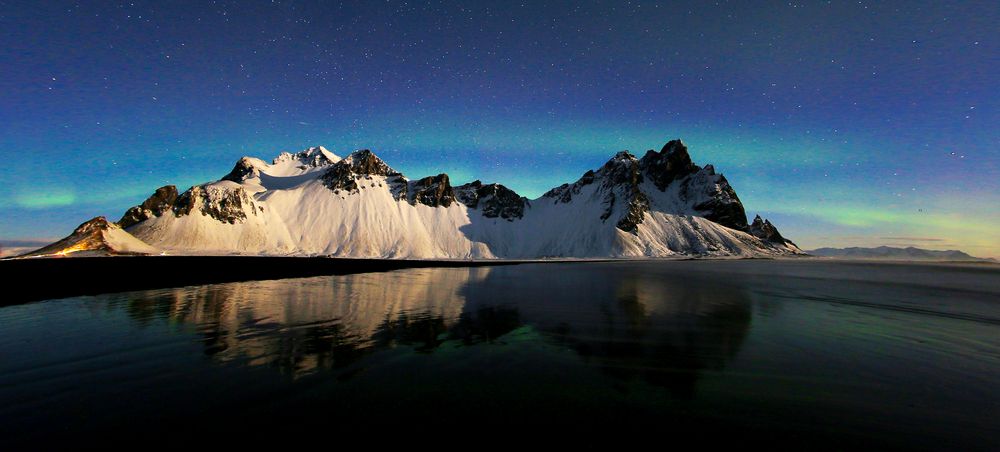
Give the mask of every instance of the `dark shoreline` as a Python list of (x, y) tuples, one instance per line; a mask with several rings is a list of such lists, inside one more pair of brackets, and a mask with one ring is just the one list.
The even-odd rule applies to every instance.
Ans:
[[(389, 271), (412, 268), (458, 268), (500, 266), (541, 263), (630, 262), (634, 260), (617, 258), (593, 259), (460, 260), (456, 259), (419, 260), (397, 259), (281, 256), (118, 256), (36, 258), (0, 258), (0, 274), (14, 289), (0, 300), (0, 307), (68, 297), (244, 281), (267, 280)], [(897, 266), (902, 265), (959, 266), (980, 271), (995, 271), (1000, 265), (987, 262), (916, 262), (811, 258), (790, 258), (786, 261), (829, 263), (858, 266)], [(688, 257), (661, 260), (666, 262), (701, 261), (711, 262), (726, 261), (775, 260), (767, 258), (712, 259)]]
[(18, 287), (0, 300), (0, 307), (36, 301), (77, 296), (217, 283), (390, 271), (409, 268), (450, 267), (478, 267), (522, 264), (527, 261), (499, 260), (413, 260), (310, 257), (204, 256), (117, 256), (109, 257), (44, 258), (0, 260), (0, 274), (7, 283)]

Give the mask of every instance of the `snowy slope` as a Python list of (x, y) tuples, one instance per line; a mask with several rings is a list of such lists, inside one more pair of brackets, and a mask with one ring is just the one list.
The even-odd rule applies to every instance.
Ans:
[(749, 229), (741, 203), (727, 181), (710, 166), (702, 168), (692, 164), (683, 143), (673, 140), (659, 152), (649, 151), (641, 160), (626, 152), (619, 153), (598, 170), (586, 172), (576, 183), (561, 186), (531, 201), (498, 184), (470, 183), (454, 187), (446, 174), (410, 180), (369, 151), (361, 150), (342, 158), (319, 146), (294, 154), (284, 152), (270, 163), (244, 156), (222, 180), (200, 185), (179, 194), (174, 186), (162, 187), (142, 204), (129, 210), (119, 223), (138, 239), (175, 254), (229, 254), (318, 255), (399, 258), (480, 258), (738, 256), (782, 255), (800, 252), (791, 242), (776, 242)]

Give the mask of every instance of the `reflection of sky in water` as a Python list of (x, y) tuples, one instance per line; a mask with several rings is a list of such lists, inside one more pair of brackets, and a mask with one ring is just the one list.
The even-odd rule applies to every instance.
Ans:
[(719, 262), (533, 264), (491, 268), (417, 269), (379, 273), (209, 285), (52, 301), (0, 309), (1, 336), (0, 415), (17, 415), (26, 425), (62, 414), (68, 396), (80, 411), (108, 405), (107, 392), (134, 390), (180, 412), (216, 399), (239, 401), (263, 397), (287, 410), (310, 412), (320, 399), (364, 413), (389, 406), (418, 413), (426, 403), (452, 409), (485, 404), (501, 414), (514, 405), (538, 415), (600, 418), (614, 412), (641, 413), (651, 419), (686, 417), (731, 423), (752, 419), (763, 427), (815, 429), (810, 420), (822, 415), (858, 432), (877, 423), (887, 438), (915, 434), (909, 425), (934, 424), (912, 438), (941, 438), (961, 432), (971, 442), (996, 428), (978, 414), (996, 408), (1000, 377), (998, 272), (984, 267), (955, 267), (827, 264), (812, 262)]

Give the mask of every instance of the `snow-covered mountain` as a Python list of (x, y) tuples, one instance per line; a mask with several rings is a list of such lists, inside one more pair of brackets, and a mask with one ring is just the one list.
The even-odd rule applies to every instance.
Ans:
[(555, 188), (531, 201), (502, 185), (474, 182), (453, 186), (446, 173), (411, 180), (365, 149), (342, 158), (319, 146), (293, 154), (284, 152), (270, 163), (245, 156), (221, 180), (199, 185), (181, 193), (173, 186), (161, 187), (143, 203), (128, 210), (118, 223), (138, 239), (172, 254), (228, 254), (319, 255), (397, 258), (495, 258), (725, 256), (768, 256), (800, 253), (798, 247), (782, 237), (768, 221), (749, 225), (743, 207), (729, 182), (710, 165), (701, 168), (693, 163), (683, 142), (674, 139), (659, 151), (649, 150), (641, 159), (626, 151), (618, 153), (600, 168), (584, 173), (579, 180)]
[(849, 259), (882, 260), (925, 261), (981, 262), (997, 262), (993, 259), (979, 258), (958, 250), (948, 250), (944, 251), (923, 249), (914, 247), (902, 248), (898, 247), (880, 246), (874, 247), (822, 248), (808, 251), (808, 253), (816, 256)]

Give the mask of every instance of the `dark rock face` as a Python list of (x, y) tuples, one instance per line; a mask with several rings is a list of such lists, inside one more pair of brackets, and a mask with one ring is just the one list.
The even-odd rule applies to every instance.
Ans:
[(629, 151), (621, 151), (615, 155), (612, 159), (605, 163), (599, 171), (603, 177), (605, 187), (626, 183), (635, 184), (643, 182), (638, 160)]
[[(717, 175), (714, 187), (712, 195), (708, 200), (695, 204), (694, 208), (702, 213), (703, 217), (724, 226), (737, 230), (746, 231), (747, 227), (745, 210), (736, 193), (723, 175)], [(711, 176), (716, 176), (710, 165), (706, 167)]]
[(482, 188), (483, 184), (479, 179), (472, 182), (455, 187), (454, 186), (454, 191), (457, 201), (465, 205), (469, 208), (474, 209), (478, 207), (479, 199), (478, 190)]
[(456, 200), (453, 188), (450, 185), (449, 177), (443, 173), (436, 176), (429, 176), (409, 183), (408, 191), (411, 204), (418, 203), (433, 207), (448, 207)]
[(161, 216), (169, 212), (178, 217), (190, 214), (196, 208), (205, 214), (219, 221), (232, 224), (244, 221), (247, 217), (247, 211), (257, 214), (256, 210), (245, 208), (252, 206), (253, 202), (249, 194), (241, 188), (227, 189), (214, 189), (210, 190), (200, 186), (193, 187), (179, 195), (176, 188), (173, 184), (157, 189), (155, 193), (140, 205), (130, 208), (118, 222), (119, 227), (127, 228), (152, 218)]
[[(617, 153), (613, 159), (605, 164), (599, 171), (603, 177), (602, 187), (607, 190), (609, 194), (613, 194), (617, 191), (626, 203), (625, 212), (616, 224), (617, 229), (636, 234), (638, 225), (642, 223), (645, 213), (649, 211), (650, 205), (648, 197), (639, 189), (644, 180), (640, 161), (627, 151)], [(602, 219), (608, 219), (614, 204), (614, 199), (612, 199), (604, 215), (602, 215)]]
[(641, 168), (644, 172), (660, 191), (664, 191), (669, 184), (675, 180), (698, 172), (701, 168), (693, 164), (686, 146), (679, 140), (671, 140), (658, 153), (650, 149), (640, 161)]
[(649, 201), (645, 194), (638, 190), (629, 202), (626, 213), (617, 223), (616, 227), (623, 231), (637, 234), (638, 229), (638, 225), (642, 223), (644, 218), (644, 214), (650, 210)]
[[(358, 178), (366, 178), (370, 180), (372, 176), (384, 176), (389, 178), (390, 185), (394, 186), (404, 181), (401, 174), (393, 169), (369, 150), (361, 150), (353, 153), (348, 157), (332, 165), (321, 177), (325, 185), (336, 193), (342, 190), (355, 194), (364, 184), (359, 185)], [(396, 187), (396, 192), (405, 197), (406, 193), (406, 188)]]
[(241, 183), (246, 180), (251, 178), (258, 177), (260, 173), (260, 170), (249, 157), (242, 157), (237, 163), (231, 172), (224, 176), (222, 180), (232, 181), (237, 183)]
[(783, 244), (790, 244), (794, 246), (794, 243), (784, 238), (774, 226), (767, 220), (762, 219), (758, 214), (748, 229), (750, 234), (756, 237), (769, 242)]
[(178, 192), (176, 186), (172, 185), (168, 185), (159, 188), (148, 198), (141, 204), (128, 209), (118, 223), (122, 228), (126, 228), (156, 216), (159, 216), (172, 209), (178, 197)]
[(322, 175), (321, 178), (326, 186), (338, 194), (340, 189), (353, 193), (358, 191), (359, 187), (355, 179), (356, 175), (351, 171), (349, 165), (343, 165), (335, 164)]
[(480, 209), (486, 218), (501, 218), (511, 221), (522, 218), (527, 200), (501, 184), (490, 184), (484, 185), (481, 181), (477, 180), (471, 183), (459, 186), (454, 189), (457, 200), (472, 209)]
[(650, 205), (648, 197), (639, 189), (644, 180), (641, 168), (641, 162), (626, 151), (615, 156), (617, 160), (621, 155), (621, 163), (610, 167), (606, 163), (607, 173), (608, 177), (604, 183), (607, 187), (619, 187), (620, 191), (624, 193), (627, 200), (626, 211), (616, 224), (617, 229), (636, 234), (638, 229), (638, 225), (642, 223), (645, 213), (649, 211)]
[[(173, 210), (177, 216), (189, 215), (195, 207), (200, 207), (201, 212), (221, 222), (232, 224), (240, 223), (247, 219), (245, 206), (249, 206), (253, 203), (249, 196), (242, 188), (227, 190), (210, 191), (200, 186), (195, 186), (179, 196)], [(255, 210), (249, 208), (255, 215)]]

